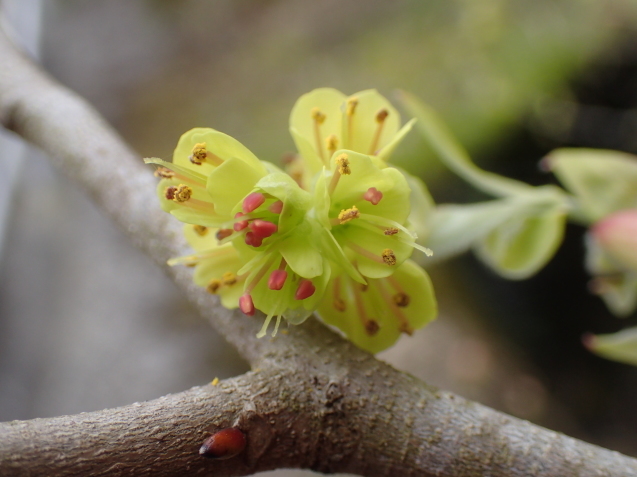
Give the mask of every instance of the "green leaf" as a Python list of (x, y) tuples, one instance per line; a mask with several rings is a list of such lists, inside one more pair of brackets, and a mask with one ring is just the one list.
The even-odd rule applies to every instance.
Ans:
[(524, 279), (530, 277), (542, 268), (552, 257), (562, 241), (567, 215), (562, 207), (558, 206), (549, 207), (545, 212), (531, 215), (521, 215), (515, 216), (498, 226), (474, 247), (477, 256), (497, 273), (509, 279)]
[(456, 140), (451, 132), (436, 112), (430, 107), (422, 103), (414, 96), (405, 92), (400, 92), (400, 99), (407, 110), (418, 119), (417, 126), (425, 139), (431, 146), (445, 165), (451, 170), (478, 189), (495, 196), (508, 196), (527, 192), (533, 188), (528, 184), (485, 171), (476, 166), (471, 160), (467, 152)]
[(497, 200), (467, 205), (445, 204), (439, 205), (432, 214), (429, 224), (429, 235), (424, 243), (434, 251), (433, 260), (440, 261), (469, 250), (477, 241), (483, 238), (498, 226), (516, 214), (523, 204), (509, 199)]
[(637, 207), (637, 156), (618, 151), (587, 149), (564, 148), (553, 151), (543, 160), (543, 164), (554, 173), (563, 185), (576, 196), (581, 214), (588, 223), (594, 222), (613, 212), (624, 209)]
[(611, 312), (618, 317), (625, 317), (633, 313), (637, 307), (637, 271), (626, 270), (625, 264), (617, 261), (588, 234), (585, 241), (586, 251), (585, 267), (594, 277), (591, 286), (592, 291), (601, 297)]
[(637, 366), (637, 327), (632, 327), (616, 333), (599, 335), (591, 335), (585, 338), (585, 343), (588, 348), (595, 353), (603, 357), (616, 361)]

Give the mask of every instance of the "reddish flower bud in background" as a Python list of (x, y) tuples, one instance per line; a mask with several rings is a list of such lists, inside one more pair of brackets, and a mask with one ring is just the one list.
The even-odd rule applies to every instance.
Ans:
[(599, 246), (623, 266), (629, 269), (637, 270), (637, 209), (629, 209), (611, 214), (595, 224), (591, 229), (591, 234)]

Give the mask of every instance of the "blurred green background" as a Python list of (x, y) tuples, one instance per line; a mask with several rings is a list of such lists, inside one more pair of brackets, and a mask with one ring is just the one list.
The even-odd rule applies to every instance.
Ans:
[[(3, 5), (17, 38), (28, 21), (38, 23), (40, 62), (53, 76), (88, 99), (141, 155), (169, 158), (180, 134), (195, 126), (209, 126), (236, 137), (261, 158), (275, 162), (295, 148), (287, 130), (288, 114), (297, 97), (317, 87), (332, 86), (348, 94), (374, 87), (391, 99), (397, 88), (409, 91), (436, 108), (481, 167), (535, 184), (554, 181), (537, 169), (537, 163), (550, 149), (564, 145), (613, 148), (637, 153), (637, 3), (633, 0), (365, 0), (340, 1), (260, 0), (30, 1), (4, 0)], [(152, 398), (243, 371), (245, 364), (190, 310), (174, 290), (66, 180), (50, 170), (39, 153), (28, 150), (6, 201), (5, 244), (0, 263), (0, 419), (23, 419), (92, 410)], [(589, 355), (580, 344), (583, 332), (612, 332), (629, 323), (615, 318), (586, 290), (581, 227), (569, 226), (566, 241), (552, 263), (536, 277), (523, 282), (506, 282), (466, 255), (430, 269), (442, 308), (439, 320), (380, 357), (435, 384), (497, 408), (595, 443), (637, 456), (637, 418), (632, 408), (637, 399), (637, 370)], [(470, 202), (486, 198), (444, 170), (414, 130), (393, 157), (395, 162), (425, 179), (437, 202)], [(5, 165), (17, 159), (0, 154)], [(64, 277), (54, 286), (46, 277)]]

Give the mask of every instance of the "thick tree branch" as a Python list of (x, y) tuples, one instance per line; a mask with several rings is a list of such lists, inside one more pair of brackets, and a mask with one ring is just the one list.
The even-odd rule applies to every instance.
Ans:
[[(181, 475), (208, 471), (214, 475), (243, 475), (278, 467), (300, 467), (326, 471), (344, 471), (366, 475), (507, 476), (637, 476), (637, 460), (535, 426), (433, 388), (397, 371), (350, 345), (313, 320), (275, 339), (255, 339), (261, 321), (222, 309), (214, 298), (192, 284), (188, 269), (168, 269), (175, 282), (210, 321), (258, 370), (214, 386), (206, 386), (145, 403), (74, 416), (0, 424), (0, 475)], [(14, 49), (4, 35), (0, 34), (0, 123), (47, 151), (59, 168), (85, 187), (98, 203), (156, 262), (165, 267), (165, 259), (185, 252), (180, 225), (157, 207), (155, 182), (147, 168), (85, 102), (53, 81)], [(197, 452), (206, 431), (232, 425), (242, 428), (248, 436), (248, 446), (242, 455), (223, 462), (205, 460)]]

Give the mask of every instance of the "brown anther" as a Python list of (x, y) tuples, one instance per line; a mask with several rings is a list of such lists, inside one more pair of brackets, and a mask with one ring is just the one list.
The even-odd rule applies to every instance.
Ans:
[(300, 171), (293, 171), (289, 173), (290, 177), (300, 186), (301, 186), (303, 179), (303, 173)]
[(360, 284), (360, 288), (362, 292), (366, 292), (368, 289), (368, 284)]
[(230, 272), (225, 272), (222, 277), (222, 281), (223, 285), (229, 286), (234, 285), (237, 281), (236, 275), (234, 273)]
[(338, 311), (344, 312), (346, 309), (346, 303), (343, 299), (339, 298), (336, 298), (333, 303), (334, 308)]
[(212, 294), (216, 294), (219, 289), (222, 285), (222, 284), (221, 280), (217, 279), (212, 279), (208, 284), (206, 288), (207, 292)]
[(386, 264), (391, 266), (396, 265), (397, 261), (396, 257), (392, 249), (384, 249), (382, 253), (382, 259)]
[(375, 336), (373, 335), (377, 334), (380, 328), (378, 322), (372, 319), (368, 319), (364, 324), (365, 329), (366, 333), (370, 336)]
[(314, 107), (311, 111), (311, 116), (318, 124), (322, 124), (325, 120), (326, 118), (325, 114), (322, 113), (318, 107)]
[(410, 296), (403, 292), (399, 292), (393, 296), (393, 300), (395, 304), (399, 307), (405, 307), (409, 305), (410, 301)]
[(173, 186), (166, 187), (164, 195), (167, 200), (174, 200), (176, 191), (177, 191), (177, 187)]
[(165, 167), (158, 167), (154, 172), (154, 176), (162, 178), (167, 179), (174, 177), (175, 173), (169, 169)]
[(391, 227), (389, 228), (384, 230), (384, 235), (389, 236), (397, 234), (399, 231), (399, 229)]
[(189, 158), (190, 162), (196, 165), (201, 165), (206, 160), (208, 153), (206, 147), (206, 142), (202, 143), (198, 143), (193, 147), (191, 155)]
[(358, 98), (356, 97), (352, 97), (347, 100), (346, 105), (346, 115), (349, 116), (353, 116), (355, 112), (355, 110), (358, 104)]
[(376, 120), (378, 123), (382, 123), (387, 117), (389, 114), (388, 110), (386, 109), (381, 109), (376, 115)]
[(413, 334), (414, 330), (409, 324), (405, 323), (401, 323), (399, 326), (399, 331), (404, 333), (410, 336)]
[(281, 159), (281, 163), (285, 165), (288, 165), (292, 163), (298, 159), (298, 155), (295, 153), (291, 152), (287, 152), (283, 154)]
[(344, 209), (339, 213), (338, 218), (340, 224), (344, 224), (350, 221), (359, 217), (360, 213), (356, 206), (351, 207), (353, 208), (348, 209)]
[(338, 138), (333, 134), (326, 138), (326, 147), (328, 151), (332, 154), (337, 150), (338, 146)]
[(188, 201), (192, 197), (193, 192), (191, 188), (184, 184), (181, 184), (175, 189), (174, 194), (173, 201), (180, 203)]
[(198, 225), (194, 225), (193, 228), (194, 232), (198, 235), (202, 237), (206, 235), (208, 233), (208, 229), (206, 226)]
[(228, 237), (233, 234), (233, 230), (231, 229), (219, 229), (216, 233), (215, 235), (217, 240), (221, 241), (222, 240)]
[(342, 175), (347, 175), (351, 174), (350, 163), (348, 159), (348, 155), (344, 153), (338, 156), (335, 160), (336, 164), (337, 164), (339, 173)]

